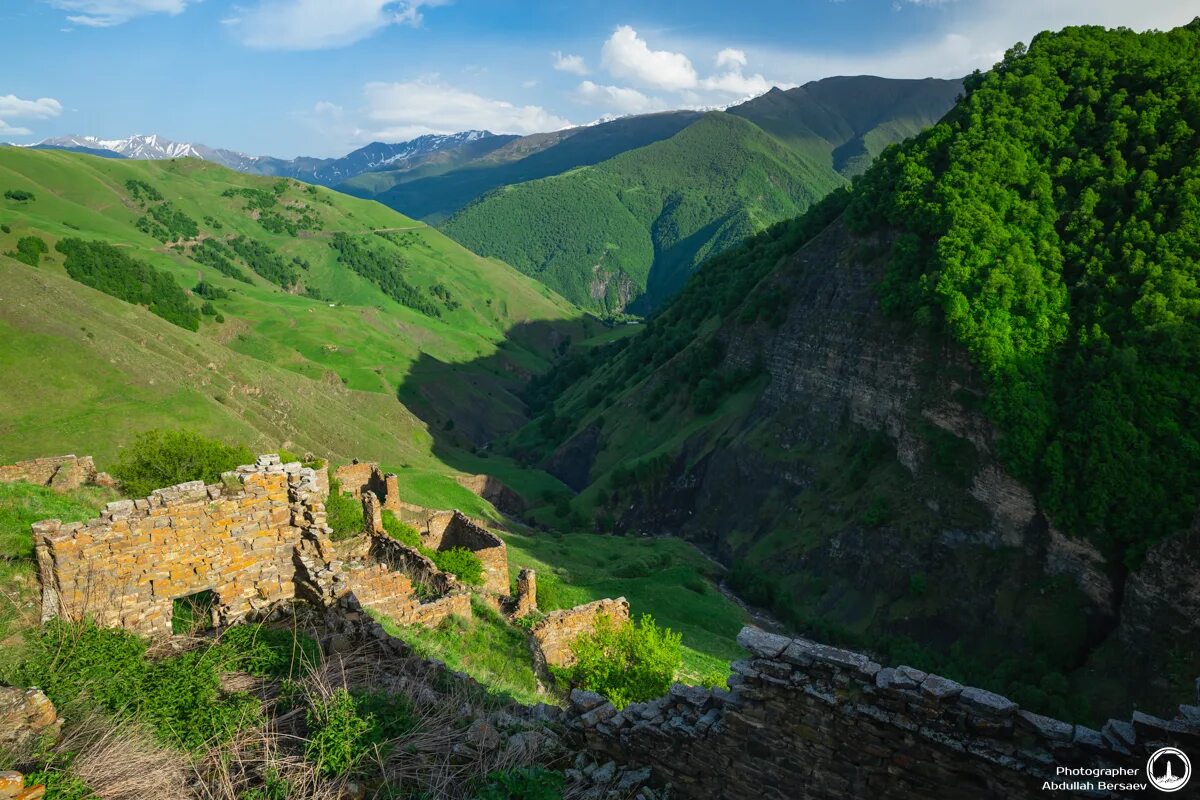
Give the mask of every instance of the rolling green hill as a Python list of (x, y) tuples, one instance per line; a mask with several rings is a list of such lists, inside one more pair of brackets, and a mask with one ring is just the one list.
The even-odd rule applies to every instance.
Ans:
[(866, 76), (820, 80), (788, 91), (775, 90), (723, 113), (711, 112), (670, 139), (631, 150), (595, 166), (507, 187), (484, 196), (445, 222), (442, 229), (474, 251), (501, 258), (583, 306), (607, 312), (648, 313), (678, 291), (694, 268), (706, 258), (779, 221), (796, 215), (830, 191), (845, 184), (887, 146), (932, 126), (953, 103), (962, 83), (942, 80), (893, 80)]
[[(468, 404), (484, 439), (524, 422), (524, 403), (515, 395), (525, 376), (546, 368), (567, 336), (579, 341), (604, 328), (540, 284), (497, 261), (477, 257), (434, 230), (374, 203), (291, 181), (249, 177), (197, 159), (151, 162), (100, 159), (66, 152), (2, 148), (0, 156), (0, 356), (5, 380), (0, 388), (0, 461), (71, 451), (91, 453), (104, 464), (137, 433), (150, 427), (182, 425), (261, 448), (308, 449), (335, 459), (372, 458), (412, 472), (410, 484), (454, 492), (445, 448), (436, 454), (428, 420), (449, 420)], [(462, 467), (506, 471), (462, 451), (455, 462)], [(557, 482), (532, 474), (534, 491)]]
[(375, 199), (407, 215), (436, 224), (488, 191), (503, 186), (553, 175), (578, 167), (592, 165), (627, 151), (670, 137), (700, 117), (699, 113), (687, 110), (629, 117), (595, 125), (521, 137), (472, 160), (438, 162), (412, 170), (378, 170), (358, 176), (338, 186), (339, 190), (355, 196)]
[(1093, 724), (1126, 705), (1166, 709), (1190, 692), (1200, 661), (1196, 542), (1200, 349), (1199, 239), (1200, 24), (1164, 32), (1071, 28), (1013, 48), (993, 71), (967, 79), (964, 96), (937, 126), (882, 155), (850, 191), (836, 192), (808, 212), (710, 260), (638, 335), (577, 356), (534, 385), (529, 398), (541, 414), (507, 444), (508, 451), (557, 475), (579, 492), (573, 510), (603, 530), (681, 533), (710, 547), (732, 566), (732, 586), (824, 640), (838, 640), (1004, 692), (1025, 706)]

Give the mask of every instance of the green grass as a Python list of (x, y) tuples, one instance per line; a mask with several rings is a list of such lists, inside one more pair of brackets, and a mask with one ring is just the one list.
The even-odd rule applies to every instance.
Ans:
[[(0, 397), (0, 462), (60, 452), (88, 452), (105, 465), (138, 431), (183, 424), (205, 434), (263, 449), (285, 446), (341, 459), (366, 458), (449, 474), (454, 470), (419, 416), (464, 394), (445, 382), (445, 369), (490, 389), (462, 412), (519, 425), (518, 374), (547, 368), (558, 332), (582, 340), (603, 328), (562, 299), (503, 263), (475, 256), (436, 231), (375, 203), (287, 181), (278, 202), (287, 206), (305, 205), (320, 227), (294, 235), (271, 233), (248, 215), (242, 196), (224, 196), (229, 189), (274, 188), (275, 181), (243, 175), (194, 159), (160, 162), (100, 159), (72, 153), (4, 148), (0, 153), (0, 186), (28, 187), (36, 196), (28, 202), (0, 201), (0, 219), (10, 232), (0, 234), (0, 253), (14, 252), (21, 238), (37, 234), (50, 248), (37, 268), (0, 255), (0, 278), (6, 301), (0, 308), (0, 366), (11, 379)], [(150, 313), (72, 281), (53, 246), (66, 237), (102, 241), (164, 273), (188, 291), (200, 281), (230, 295), (212, 301), (224, 323), (205, 315), (198, 334), (167, 325)], [(252, 283), (239, 282), (172, 249), (136, 228), (144, 208), (131, 196), (130, 181), (146, 183), (199, 225), (202, 237), (246, 236), (285, 259), (301, 258), (300, 288), (317, 290), (326, 301), (286, 292), (238, 263)], [(372, 283), (339, 264), (330, 243), (337, 232), (370, 237), (373, 230), (404, 230), (394, 238), (372, 237), (374, 246), (404, 264), (404, 279), (422, 293), (442, 286), (458, 304), (435, 319), (394, 301)], [(443, 371), (414, 369), (423, 364), (442, 364)]]
[(529, 705), (553, 699), (538, 691), (530, 653), (524, 632), (505, 622), (497, 613), (480, 601), (472, 599), (473, 618), (469, 621), (450, 616), (436, 628), (399, 625), (387, 617), (370, 612), (383, 626), (388, 633), (410, 644), (419, 656), (443, 661), (450, 669), (466, 673), (483, 685), (496, 700), (510, 698)]
[(719, 569), (696, 549), (679, 539), (620, 537), (584, 533), (556, 534), (535, 533), (525, 534), (506, 533), (511, 576), (528, 567), (537, 571), (539, 608), (547, 612), (607, 597), (626, 596), (635, 619), (648, 612), (661, 625), (683, 634), (684, 655), (680, 681), (723, 686), (730, 662), (745, 655), (734, 639), (747, 620), (743, 611), (725, 597), (711, 583)]
[(26, 483), (0, 484), (0, 667), (15, 651), (18, 643), (8, 640), (19, 628), (36, 621), (35, 603), (37, 587), (31, 524), (46, 519), (59, 519), (65, 522), (76, 522), (94, 518), (105, 504), (119, 497), (115, 491), (94, 487), (86, 487), (66, 493)]

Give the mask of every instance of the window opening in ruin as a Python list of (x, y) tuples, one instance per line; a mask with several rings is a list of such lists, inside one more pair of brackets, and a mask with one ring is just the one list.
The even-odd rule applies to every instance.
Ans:
[(177, 598), (173, 601), (172, 628), (172, 633), (185, 635), (195, 633), (199, 631), (210, 630), (214, 627), (213, 611), (218, 599), (212, 590), (206, 590), (188, 596)]

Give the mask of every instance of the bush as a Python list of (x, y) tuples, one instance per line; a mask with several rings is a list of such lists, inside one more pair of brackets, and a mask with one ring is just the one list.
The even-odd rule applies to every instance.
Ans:
[(572, 685), (604, 695), (618, 708), (662, 696), (667, 692), (682, 661), (682, 635), (665, 628), (659, 628), (650, 615), (643, 615), (638, 623), (617, 624), (609, 618), (601, 617), (594, 631), (580, 636), (570, 646), (577, 663), (565, 671)]
[(244, 693), (223, 693), (219, 674), (239, 666), (236, 648), (222, 646), (193, 650), (159, 661), (149, 659), (145, 641), (128, 631), (102, 628), (91, 623), (71, 624), (55, 619), (42, 628), (27, 632), (23, 657), (0, 676), (1, 682), (18, 686), (39, 686), (67, 719), (80, 719), (92, 711), (128, 715), (150, 725), (161, 742), (194, 751), (213, 741), (226, 741), (239, 729), (260, 720), (260, 701)]
[(351, 774), (357, 770), (365, 758), (387, 741), (398, 737), (411, 728), (413, 723), (409, 708), (399, 697), (380, 692), (354, 693), (339, 688), (327, 697), (311, 698), (306, 717), (309, 737), (305, 747), (305, 756), (321, 774), (332, 777)]
[(125, 450), (110, 471), (121, 483), (126, 495), (145, 496), (157, 489), (199, 479), (211, 484), (218, 481), (222, 473), (253, 461), (253, 455), (247, 447), (229, 445), (191, 431), (154, 429), (143, 433)]
[(537, 767), (513, 768), (489, 773), (485, 778), (485, 783), (475, 796), (475, 800), (562, 800), (565, 783), (565, 777), (560, 773)]
[(329, 495), (326, 502), (327, 523), (333, 531), (331, 537), (335, 542), (351, 538), (365, 532), (364, 516), (361, 502), (352, 496), (341, 491), (340, 484), (336, 479), (331, 478)]
[(41, 238), (34, 236), (26, 236), (20, 238), (17, 243), (16, 250), (5, 253), (10, 257), (34, 267), (39, 265), (41, 256), (49, 252), (47, 245)]
[(403, 522), (389, 510), (383, 510), (382, 516), (383, 527), (390, 537), (412, 548), (420, 550), (422, 546), (419, 532), (415, 527)]
[(425, 552), (440, 570), (453, 574), (465, 583), (478, 586), (483, 584), (483, 564), (477, 555), (471, 551), (464, 548), (452, 548), (446, 550)]
[(18, 202), (27, 202), (35, 199), (35, 195), (30, 191), (19, 189), (10, 189), (5, 192), (4, 196), (6, 199)]

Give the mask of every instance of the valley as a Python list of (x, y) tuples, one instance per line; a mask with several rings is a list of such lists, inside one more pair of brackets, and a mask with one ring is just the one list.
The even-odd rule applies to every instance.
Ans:
[[(367, 143), (340, 158), (275, 158), (158, 137), (50, 136), (0, 152), (0, 800), (756, 800), (1039, 796), (1063, 764), (1155, 777), (1152, 752), (1200, 742), (1200, 494), (1200, 19), (1164, 31), (1088, 25), (1043, 31), (959, 79), (837, 76), (771, 87), (740, 48), (715, 51), (715, 70), (650, 46), (624, 24), (587, 58), (555, 49), (551, 68), (579, 108), (604, 95), (634, 112), (583, 125), (514, 97), (542, 91), (531, 77), (505, 102), (451, 89), (436, 75), (365, 86), (360, 110), (322, 100), (294, 120)], [(70, 119), (59, 102), (8, 97), (0, 108), (11, 119)], [(443, 4), (416, 4), (385, 24), (421, 27)], [(420, 114), (433, 95), (463, 124), (433, 126)], [(1135, 790), (1079, 787), (1063, 796), (1127, 797)]]

